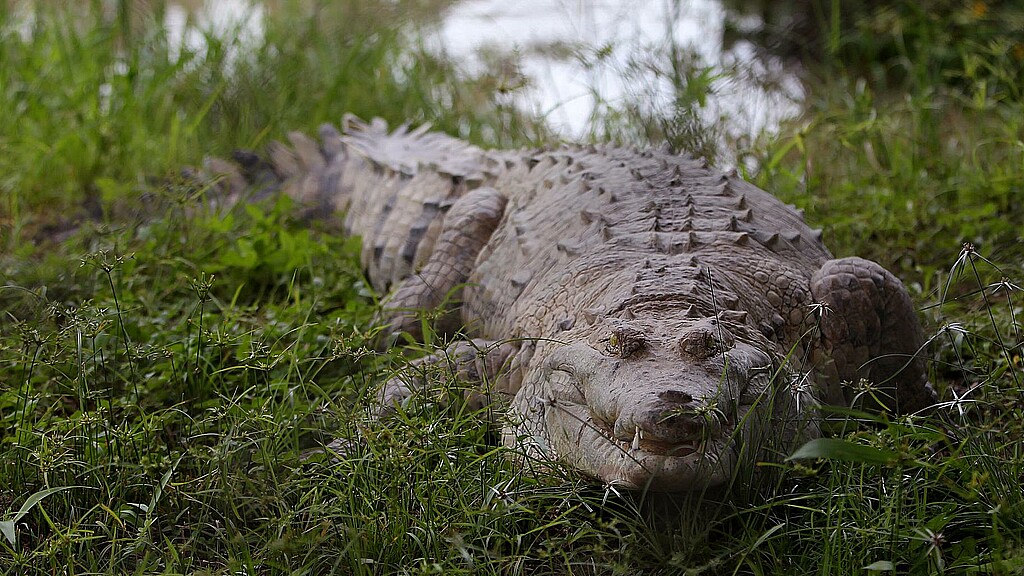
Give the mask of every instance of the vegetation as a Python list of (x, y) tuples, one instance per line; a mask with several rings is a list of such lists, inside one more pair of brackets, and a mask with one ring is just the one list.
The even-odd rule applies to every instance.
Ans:
[[(309, 131), (346, 113), (424, 122), (485, 145), (524, 145), (552, 138), (541, 123), (508, 106), (500, 81), (457, 74), (452, 64), (419, 50), (408, 14), (435, 12), (444, 2), (324, 2), (312, 17), (295, 5), (267, 20), (264, 40), (244, 48), (229, 35), (207, 35), (204, 50), (169, 45), (154, 16), (132, 13), (127, 1), (105, 16), (100, 1), (74, 8), (41, 6), (33, 19), (7, 5), (0, 15), (0, 106), (9, 111), (0, 127), (0, 563), (0, 574), (161, 573), (171, 574), (586, 573), (746, 574), (807, 573), (1015, 574), (1024, 571), (1024, 513), (1019, 289), (1024, 171), (1022, 46), (1010, 8), (978, 2), (946, 7), (951, 25), (903, 0), (852, 14), (821, 10), (819, 52), (806, 63), (807, 109), (803, 117), (745, 150), (733, 143), (754, 181), (806, 209), (836, 252), (875, 258), (909, 281), (929, 325), (933, 378), (945, 402), (932, 415), (900, 418), (837, 413), (861, 423), (779, 467), (785, 476), (774, 490), (714, 506), (709, 514), (666, 516), (651, 502), (593, 485), (558, 468), (542, 470), (497, 446), (482, 417), (459, 405), (423, 403), (383, 426), (363, 416), (365, 393), (402, 364), (398, 357), (369, 350), (375, 301), (356, 263), (357, 242), (299, 223), (286, 199), (222, 211), (206, 208), (205, 191), (180, 178), (181, 168), (238, 147), (256, 148), (294, 128)], [(594, 133), (669, 140), (679, 148), (711, 141), (697, 130), (712, 72), (687, 70), (669, 50), (663, 68), (684, 95), (660, 118), (627, 104), (600, 119)], [(301, 454), (333, 437), (360, 438), (341, 462)]]

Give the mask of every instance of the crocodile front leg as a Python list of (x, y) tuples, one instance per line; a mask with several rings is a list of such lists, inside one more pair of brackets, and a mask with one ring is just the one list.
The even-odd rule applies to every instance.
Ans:
[(814, 300), (823, 305), (819, 325), (821, 337), (819, 352), (825, 354), (824, 362), (818, 362), (817, 374), (823, 393), (822, 401), (827, 404), (848, 406), (854, 403), (855, 391), (846, 384), (863, 378), (875, 384), (878, 390), (877, 399), (883, 406), (868, 400), (867, 407), (887, 409), (903, 413), (918, 411), (935, 403), (937, 397), (927, 380), (925, 362), (922, 355), (923, 335), (908, 293), (900, 281), (877, 263), (855, 257), (827, 261), (811, 278), (811, 289)]
[(388, 380), (378, 392), (373, 409), (374, 416), (380, 417), (392, 412), (397, 406), (403, 406), (412, 396), (436, 397), (446, 384), (453, 381), (467, 386), (464, 395), (467, 406), (473, 410), (485, 409), (495, 403), (499, 405), (507, 404), (510, 397), (521, 387), (523, 356), (528, 356), (532, 346), (518, 341), (505, 341), (499, 342), (482, 339), (457, 341), (444, 350), (416, 360), (400, 373)]
[(387, 341), (391, 344), (403, 331), (419, 341), (422, 337), (417, 311), (430, 310), (444, 305), (449, 311), (436, 327), (441, 333), (452, 333), (462, 327), (458, 312), (462, 289), (473, 269), (477, 257), (500, 221), (506, 204), (506, 198), (493, 188), (483, 187), (471, 191), (455, 202), (445, 216), (441, 233), (427, 261), (419, 272), (402, 281), (384, 301), (382, 316), (388, 322)]

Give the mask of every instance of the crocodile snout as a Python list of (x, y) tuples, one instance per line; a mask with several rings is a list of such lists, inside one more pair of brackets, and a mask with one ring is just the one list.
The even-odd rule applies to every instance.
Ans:
[[(677, 389), (666, 389), (646, 394), (637, 402), (625, 407), (616, 418), (613, 432), (616, 438), (649, 448), (658, 448), (661, 443), (692, 446), (710, 437), (718, 436), (722, 428), (724, 416), (713, 402), (697, 399), (689, 392)], [(667, 446), (652, 451), (666, 451)]]

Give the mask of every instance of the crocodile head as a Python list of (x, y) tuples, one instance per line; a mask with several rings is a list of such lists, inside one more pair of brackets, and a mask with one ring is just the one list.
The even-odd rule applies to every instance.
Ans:
[(698, 491), (726, 484), (742, 461), (757, 458), (771, 439), (792, 436), (785, 420), (794, 420), (800, 403), (793, 401), (789, 388), (773, 386), (777, 365), (763, 349), (735, 336), (726, 321), (713, 317), (686, 320), (670, 325), (639, 320), (613, 321), (596, 338), (556, 348), (542, 361), (535, 379), (534, 394), (527, 425), (537, 443), (557, 459), (610, 485), (628, 489), (667, 492)]

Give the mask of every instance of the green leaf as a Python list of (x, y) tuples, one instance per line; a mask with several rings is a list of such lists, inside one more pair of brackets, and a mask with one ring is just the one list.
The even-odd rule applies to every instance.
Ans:
[(864, 567), (864, 570), (880, 572), (881, 571), (894, 571), (896, 566), (890, 561), (881, 560), (873, 563), (869, 565)]
[(808, 442), (795, 451), (787, 460), (806, 459), (821, 459), (886, 465), (891, 464), (898, 459), (897, 454), (892, 451), (863, 445), (840, 439), (820, 438)]
[(76, 488), (91, 488), (86, 486), (65, 486), (46, 489), (35, 493), (29, 496), (23, 504), (12, 520), (0, 522), (0, 531), (12, 546), (16, 543), (15, 525), (19, 521), (26, 515), (40, 502), (47, 497), (55, 493)]
[(15, 523), (11, 521), (0, 521), (0, 532), (9, 543), (14, 547), (16, 539), (15, 530)]

